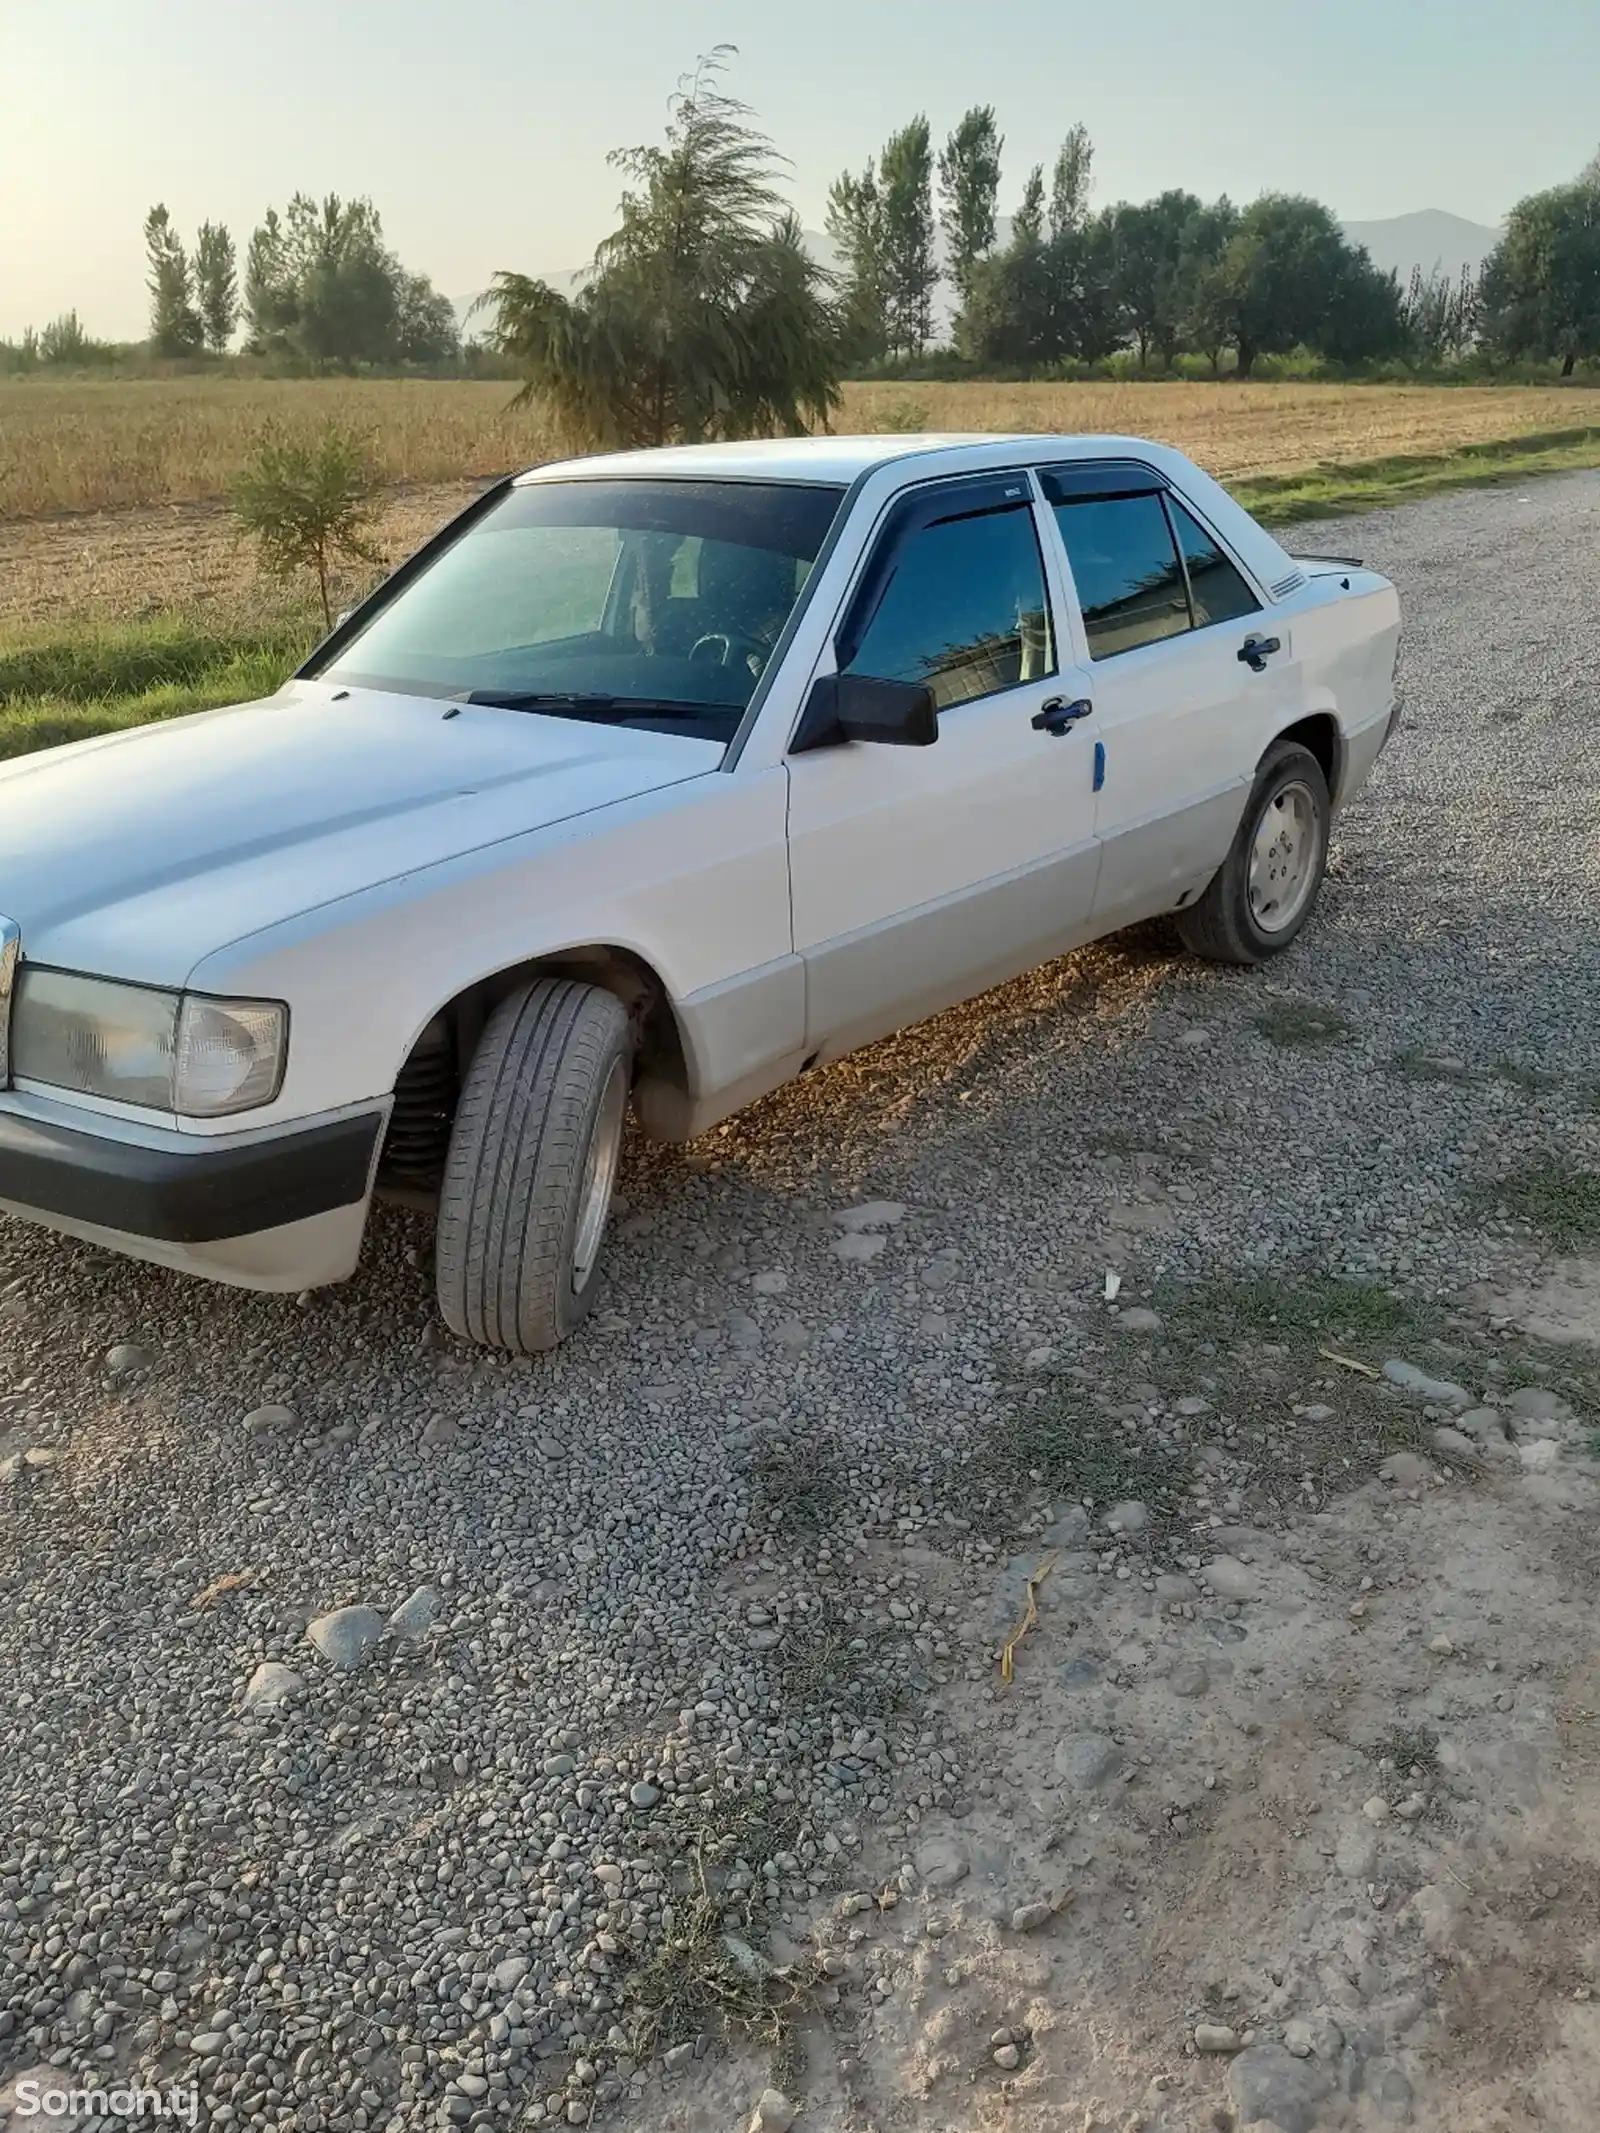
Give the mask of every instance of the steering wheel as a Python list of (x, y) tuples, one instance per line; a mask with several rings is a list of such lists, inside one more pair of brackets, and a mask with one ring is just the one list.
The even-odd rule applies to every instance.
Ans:
[(759, 673), (770, 653), (770, 646), (751, 633), (736, 630), (710, 631), (699, 637), (691, 647), (688, 656), (691, 662), (714, 663), (725, 668), (733, 665), (740, 649), (748, 657), (753, 656), (756, 662), (754, 671)]

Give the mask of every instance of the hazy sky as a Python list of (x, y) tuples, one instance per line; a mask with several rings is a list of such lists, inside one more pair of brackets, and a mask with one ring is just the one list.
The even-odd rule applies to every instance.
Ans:
[(399, 255), (454, 298), (475, 292), (501, 266), (542, 272), (581, 264), (607, 229), (618, 186), (605, 151), (659, 134), (666, 93), (696, 53), (722, 40), (741, 47), (731, 79), (793, 162), (795, 204), (814, 228), (835, 171), (862, 162), (897, 123), (925, 108), (940, 138), (968, 103), (993, 101), (1007, 133), (1004, 208), (1075, 118), (1087, 122), (1096, 147), (1096, 200), (1143, 196), (1173, 183), (1243, 201), (1268, 188), (1312, 192), (1353, 220), (1435, 206), (1493, 224), (1517, 196), (1572, 175), (1600, 136), (1600, 7), (1591, 0), (922, 0), (340, 0), (0, 0), (0, 335), (75, 305), (92, 332), (130, 338), (145, 329), (141, 219), (162, 198), (185, 234), (208, 215), (232, 226), (241, 250), (265, 207), (297, 189), (372, 194)]

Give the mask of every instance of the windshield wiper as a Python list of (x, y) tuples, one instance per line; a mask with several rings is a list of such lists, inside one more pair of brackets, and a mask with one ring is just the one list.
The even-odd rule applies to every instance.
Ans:
[(618, 696), (601, 692), (561, 692), (545, 691), (511, 692), (475, 689), (464, 698), (470, 704), (530, 712), (546, 712), (602, 721), (619, 721), (635, 714), (680, 714), (703, 715), (737, 708), (676, 699)]

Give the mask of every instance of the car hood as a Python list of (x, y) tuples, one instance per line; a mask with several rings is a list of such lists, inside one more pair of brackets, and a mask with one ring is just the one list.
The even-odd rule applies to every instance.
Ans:
[(27, 959), (154, 983), (180, 986), (203, 957), (232, 941), (328, 902), (457, 856), (716, 769), (725, 751), (715, 742), (365, 689), (338, 690), (314, 681), (292, 684), (271, 699), (185, 717), (0, 763), (0, 913), (18, 922)]

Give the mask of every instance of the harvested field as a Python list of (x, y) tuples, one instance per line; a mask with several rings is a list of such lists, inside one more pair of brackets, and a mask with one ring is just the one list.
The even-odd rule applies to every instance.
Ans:
[[(382, 541), (393, 558), (404, 554), (463, 502), (482, 478), (550, 456), (557, 445), (535, 412), (509, 410), (512, 388), (503, 382), (202, 379), (0, 384), (0, 628), (81, 613), (127, 617), (177, 607), (231, 608), (256, 601), (254, 563), (239, 548), (223, 497), (255, 439), (269, 425), (293, 432), (335, 417), (367, 430), (390, 496), (382, 512)], [(1592, 395), (1563, 388), (1093, 382), (1015, 385), (981, 383), (849, 385), (838, 429), (1131, 432), (1171, 441), (1224, 481), (1251, 484), (1322, 468), (1431, 457), (1505, 440), (1573, 431), (1589, 423)]]

